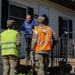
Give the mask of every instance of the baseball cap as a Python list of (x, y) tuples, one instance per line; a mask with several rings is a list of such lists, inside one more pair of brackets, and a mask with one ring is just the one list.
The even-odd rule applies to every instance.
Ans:
[(45, 17), (38, 17), (37, 21), (39, 22), (43, 22), (45, 19)]

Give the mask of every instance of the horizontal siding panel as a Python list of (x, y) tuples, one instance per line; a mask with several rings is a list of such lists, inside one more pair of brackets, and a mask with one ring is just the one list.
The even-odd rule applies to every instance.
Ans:
[(52, 10), (50, 10), (50, 24), (51, 26), (56, 32), (58, 35), (58, 16), (56, 12)]
[[(61, 17), (65, 17), (67, 18), (73, 20), (73, 30), (75, 32), (75, 12), (67, 8), (61, 6), (51, 2), (48, 3), (46, 3), (42, 1), (42, 2), (37, 0), (35, 1), (35, 0), (32, 1), (32, 0), (9, 0), (10, 2), (20, 5), (20, 6), (24, 6), (24, 7), (32, 7), (34, 9), (34, 14), (38, 14), (39, 5), (44, 5), (47, 6), (50, 9), (50, 14), (49, 15), (50, 15), (50, 25), (56, 32), (58, 34), (58, 29), (59, 29), (58, 24), (59, 22), (58, 22), (58, 18), (60, 15)], [(23, 50), (26, 51), (24, 50), (26, 48), (26, 45), (24, 40), (26, 39), (24, 38), (24, 32), (23, 31), (21, 32), (21, 42), (24, 42), (24, 43), (21, 44), (23, 46), (21, 47), (21, 52), (23, 52)], [(1, 18), (0, 18), (0, 23), (1, 23)], [(0, 4), (0, 8), (1, 8), (1, 4)], [(0, 16), (1, 16), (1, 12), (0, 12)], [(1, 0), (0, 0), (1, 1)], [(1, 3), (1, 2), (0, 3)], [(0, 24), (1, 25), (1, 24)]]
[[(70, 11), (64, 12), (65, 11), (65, 8), (63, 12), (63, 9), (62, 11), (57, 9), (55, 9), (51, 7), (50, 8), (50, 23), (52, 27), (57, 33), (58, 34), (59, 33), (58, 30), (59, 29), (58, 24), (59, 24), (58, 19), (59, 16), (67, 18), (72, 20), (73, 22), (73, 27), (74, 25), (73, 29), (74, 27), (73, 31), (75, 31), (75, 18), (74, 20), (75, 16), (74, 14), (73, 16), (73, 12)], [(69, 12), (71, 13), (68, 13)]]

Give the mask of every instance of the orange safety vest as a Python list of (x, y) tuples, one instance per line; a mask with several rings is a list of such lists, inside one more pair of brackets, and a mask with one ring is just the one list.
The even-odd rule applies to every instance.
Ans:
[(34, 47), (35, 52), (48, 51), (50, 51), (51, 50), (53, 41), (52, 40), (52, 29), (49, 27), (46, 26), (42, 28), (37, 27), (35, 30), (36, 31), (38, 36), (37, 39), (37, 40)]

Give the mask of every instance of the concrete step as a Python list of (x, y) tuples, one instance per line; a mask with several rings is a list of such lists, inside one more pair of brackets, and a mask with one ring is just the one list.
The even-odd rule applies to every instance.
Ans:
[(75, 63), (73, 62), (68, 62), (68, 65), (69, 63), (72, 67), (71, 73), (75, 73)]
[(31, 60), (27, 60), (26, 62), (26, 59), (20, 59), (19, 61), (21, 66), (22, 65), (31, 65)]
[(75, 63), (75, 58), (68, 58), (68, 60), (67, 58), (68, 62)]
[(68, 58), (68, 65), (69, 63), (72, 67), (72, 69), (71, 73), (75, 73), (75, 58)]

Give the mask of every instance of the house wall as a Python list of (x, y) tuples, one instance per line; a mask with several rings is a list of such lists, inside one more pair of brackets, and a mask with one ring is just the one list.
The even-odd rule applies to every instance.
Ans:
[[(44, 6), (48, 8), (49, 10), (49, 17), (48, 15), (50, 22), (49, 26), (50, 25), (56, 32), (58, 36), (59, 33), (59, 24), (58, 20), (59, 16), (67, 18), (72, 20), (73, 22), (73, 32), (75, 32), (75, 11), (68, 8), (62, 6), (46, 0), (32, 0), (34, 1), (30, 0), (9, 0), (9, 2), (23, 7), (32, 7), (34, 10), (34, 14), (40, 15), (39, 14), (39, 8), (40, 6)], [(21, 31), (21, 42), (24, 42), (24, 33), (25, 32)], [(23, 43), (22, 44), (22, 48), (20, 49), (24, 49), (24, 46), (27, 44)], [(0, 13), (0, 27), (1, 28), (1, 15)], [(0, 1), (0, 11), (1, 9), (1, 0)], [(0, 32), (3, 30), (1, 29), (0, 30)], [(1, 13), (1, 10), (0, 12)]]
[[(9, 0), (10, 2), (24, 7), (32, 7), (34, 9), (34, 14), (36, 14), (39, 15), (39, 6), (41, 6), (41, 5), (47, 7), (49, 9), (49, 20), (50, 20), (50, 25), (52, 28), (55, 29), (56, 32), (57, 32), (57, 35), (59, 32), (58, 30), (59, 29), (59, 26), (58, 26), (58, 18), (60, 15), (61, 17), (65, 17), (65, 18), (71, 19), (73, 21), (73, 31), (75, 30), (75, 26), (74, 25), (75, 25), (75, 11), (71, 10), (71, 9), (66, 8), (62, 6), (46, 0), (40, 1), (40, 0), (33, 0), (33, 1), (30, 1), (30, 0)], [(1, 17), (1, 15), (0, 16)], [(0, 0), (1, 1), (1, 0)], [(1, 2), (0, 2), (1, 3)], [(1, 9), (1, 8), (0, 9)], [(1, 12), (0, 12), (1, 13)], [(1, 20), (0, 20), (1, 21)], [(1, 22), (0, 22), (1, 23)]]
[[(11, 3), (19, 5), (25, 7), (32, 7), (34, 10), (34, 14), (40, 15), (39, 14), (39, 6), (42, 6), (40, 5), (47, 7), (49, 10), (49, 15), (50, 25), (56, 32), (58, 36), (59, 33), (59, 25), (58, 18), (59, 16), (67, 18), (72, 20), (73, 22), (73, 32), (75, 32), (75, 11), (72, 10), (68, 8), (62, 6), (46, 0), (9, 0), (10, 2)], [(3, 30), (2, 28), (1, 30), (1, 1), (3, 0), (0, 0), (0, 32), (4, 31)], [(24, 42), (25, 38), (24, 40), (24, 33), (25, 32), (21, 31), (21, 42)], [(25, 51), (24, 49), (26, 44), (24, 43), (21, 44), (22, 49), (21, 47), (21, 49), (22, 54), (24, 50)], [(0, 58), (0, 60), (1, 60), (1, 59)], [(1, 72), (1, 71), (0, 70), (0, 72)], [(0, 73), (0, 75), (1, 75), (1, 74)]]
[(41, 1), (43, 2), (39, 1), (41, 2), (38, 1), (38, 5), (43, 5), (49, 8), (49, 14), (50, 12), (49, 16), (50, 22), (50, 26), (55, 30), (58, 35), (59, 33), (59, 24), (58, 20), (59, 16), (69, 19), (71, 19), (73, 22), (73, 32), (75, 32), (75, 11), (72, 10), (68, 8), (62, 6), (49, 1), (45, 0)]

